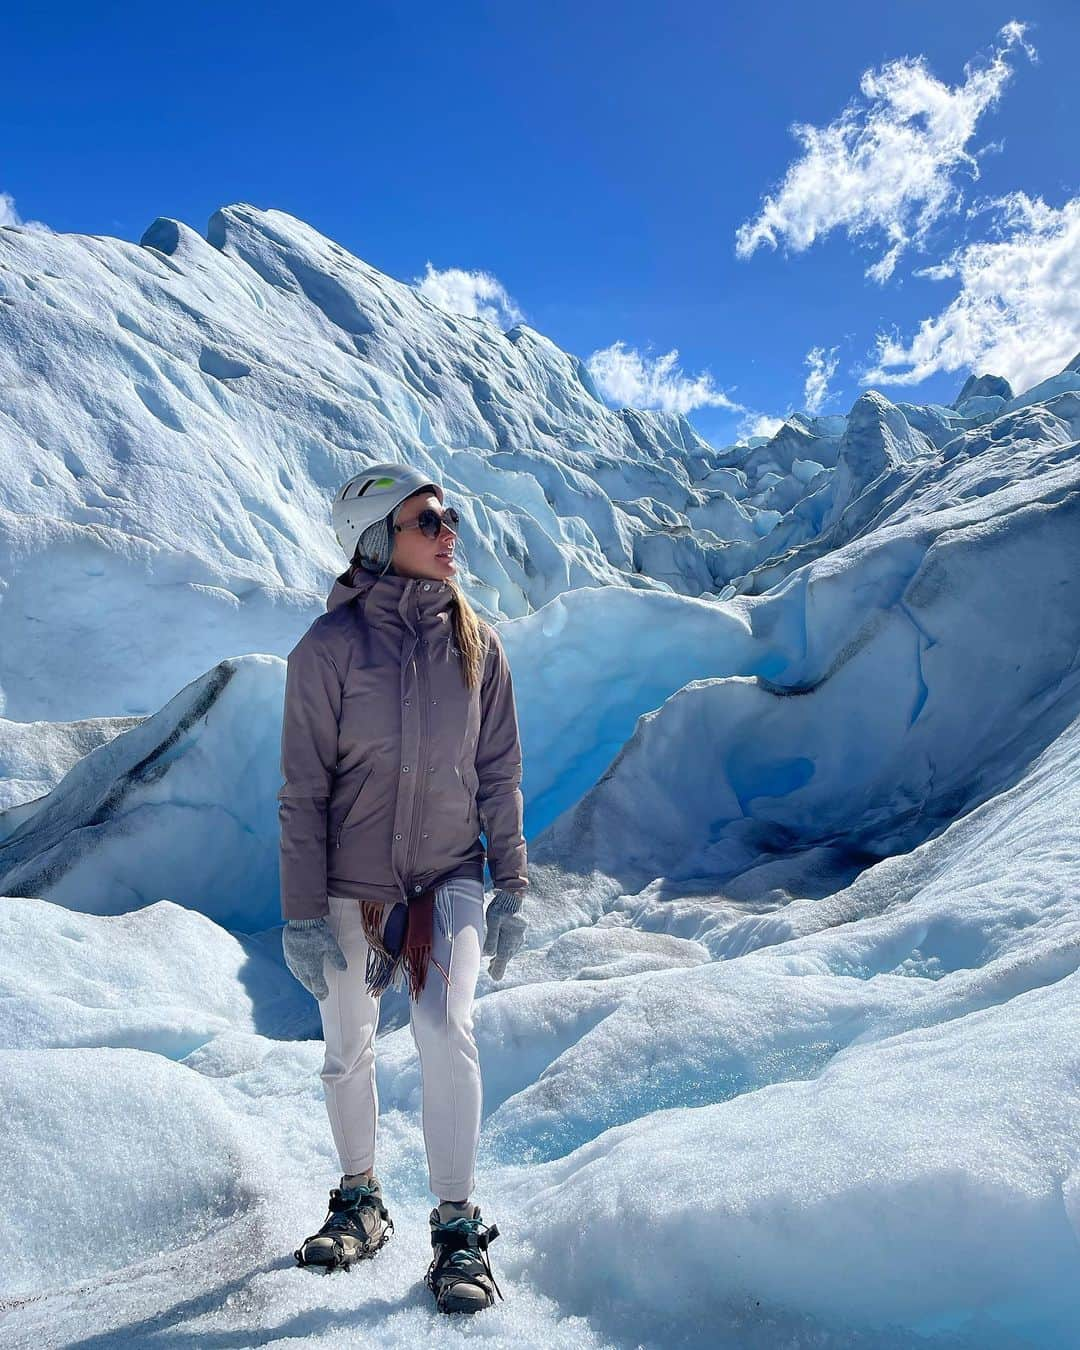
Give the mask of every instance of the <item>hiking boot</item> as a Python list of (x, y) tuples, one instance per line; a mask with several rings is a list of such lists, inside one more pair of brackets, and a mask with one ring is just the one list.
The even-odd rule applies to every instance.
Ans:
[(425, 1283), (435, 1296), (438, 1310), (442, 1312), (475, 1312), (493, 1305), (496, 1295), (503, 1296), (494, 1278), (487, 1256), (487, 1246), (500, 1234), (496, 1223), (489, 1226), (482, 1221), (479, 1207), (471, 1203), (463, 1208), (443, 1204), (432, 1210), (429, 1219), (434, 1257), (425, 1276)]
[(395, 1227), (383, 1202), (380, 1182), (373, 1178), (354, 1187), (345, 1187), (343, 1176), (341, 1186), (331, 1189), (327, 1219), (318, 1233), (306, 1238), (294, 1254), (297, 1264), (324, 1267), (327, 1275), (337, 1268), (348, 1269), (354, 1261), (372, 1257), (388, 1240)]

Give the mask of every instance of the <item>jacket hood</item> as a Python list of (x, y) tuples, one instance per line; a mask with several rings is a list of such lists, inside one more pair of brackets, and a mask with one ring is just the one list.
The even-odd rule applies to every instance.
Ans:
[(336, 577), (326, 601), (326, 611), (330, 612), (363, 596), (365, 613), (375, 620), (399, 616), (404, 622), (407, 607), (419, 608), (424, 615), (449, 609), (453, 599), (452, 590), (445, 580), (409, 577), (393, 572), (379, 574), (359, 565), (351, 565)]
[[(335, 578), (326, 601), (326, 611), (330, 612), (356, 598), (370, 589), (377, 579), (376, 575), (358, 566), (351, 565)], [(385, 576), (381, 579), (385, 581), (389, 578)]]

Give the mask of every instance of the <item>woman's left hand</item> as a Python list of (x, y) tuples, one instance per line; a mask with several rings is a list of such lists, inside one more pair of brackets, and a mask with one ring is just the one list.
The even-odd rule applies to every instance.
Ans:
[(482, 954), (493, 957), (488, 968), (493, 979), (502, 980), (507, 962), (521, 949), (527, 922), (519, 914), (523, 900), (520, 892), (498, 890), (488, 906), (486, 920), (486, 934)]

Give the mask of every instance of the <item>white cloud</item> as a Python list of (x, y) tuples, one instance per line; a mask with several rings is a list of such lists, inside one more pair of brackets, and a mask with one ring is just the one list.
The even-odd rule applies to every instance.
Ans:
[(776, 434), (785, 423), (786, 418), (773, 416), (766, 414), (750, 414), (738, 427), (738, 436), (741, 441), (758, 436), (765, 436), (770, 438)]
[(817, 414), (829, 394), (828, 384), (835, 372), (838, 361), (837, 348), (832, 348), (827, 354), (822, 346), (812, 347), (804, 360), (809, 369), (804, 388), (804, 409), (813, 414)]
[(16, 210), (14, 198), (10, 193), (0, 191), (0, 226), (18, 226), (22, 228), (52, 233), (51, 228), (43, 222), (35, 220), (23, 221)]
[(1034, 61), (1037, 54), (1023, 36), (1026, 25), (1011, 20), (1000, 31), (990, 62), (978, 70), (965, 63), (963, 83), (952, 89), (931, 75), (923, 57), (897, 59), (862, 75), (859, 88), (869, 102), (865, 108), (852, 101), (834, 122), (822, 128), (796, 122), (791, 130), (804, 147), (803, 157), (789, 167), (776, 196), (767, 196), (759, 217), (740, 226), (736, 233), (736, 256), (748, 259), (763, 243), (775, 248), (781, 238), (800, 253), (835, 227), (842, 227), (853, 240), (873, 230), (882, 232), (889, 247), (865, 274), (880, 283), (888, 279), (902, 253), (910, 246), (922, 247), (932, 225), (940, 216), (959, 209), (963, 193), (951, 180), (957, 169), (966, 168), (975, 180), (979, 175), (978, 158), (966, 150), (980, 116), (995, 104), (1012, 73), (1007, 56), (1018, 46)]
[(423, 278), (416, 278), (414, 283), (419, 293), (442, 309), (453, 314), (482, 319), (503, 331), (524, 319), (524, 315), (498, 280), (487, 272), (466, 270), (455, 268), (436, 270), (428, 260)]
[(619, 407), (652, 408), (685, 415), (700, 407), (717, 407), (743, 412), (742, 407), (713, 385), (712, 376), (707, 372), (694, 376), (685, 375), (677, 366), (678, 349), (673, 349), (665, 355), (652, 358), (626, 346), (623, 341), (616, 341), (610, 347), (593, 352), (586, 360), (587, 369), (598, 389), (607, 401)]
[(998, 140), (988, 142), (975, 152), (976, 158), (981, 158), (985, 155), (1003, 152), (1005, 142), (1003, 137)]
[(972, 209), (998, 211), (995, 232), (1003, 237), (958, 247), (945, 261), (916, 273), (936, 280), (958, 276), (960, 291), (939, 315), (923, 320), (911, 342), (880, 333), (876, 337), (877, 365), (859, 376), (863, 383), (915, 384), (940, 371), (966, 370), (1003, 375), (1019, 393), (1062, 369), (1080, 348), (1080, 198), (1071, 199), (1059, 210), (1019, 191)]

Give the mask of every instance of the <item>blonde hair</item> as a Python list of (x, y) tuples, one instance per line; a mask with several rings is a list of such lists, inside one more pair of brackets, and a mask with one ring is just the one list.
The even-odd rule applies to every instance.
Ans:
[(482, 622), (458, 584), (454, 579), (446, 579), (453, 597), (453, 622), (455, 643), (460, 652), (463, 677), (468, 688), (475, 688), (481, 681), (486, 653), (486, 645)]

